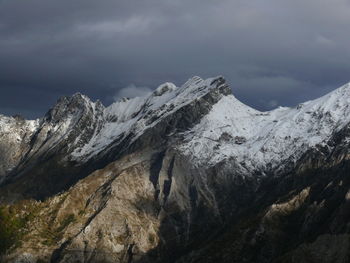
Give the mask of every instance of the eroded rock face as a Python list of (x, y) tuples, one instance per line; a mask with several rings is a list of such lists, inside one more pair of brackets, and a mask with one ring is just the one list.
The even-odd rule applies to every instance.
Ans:
[(38, 121), (27, 121), (19, 117), (7, 117), (0, 115), (0, 161), (0, 184), (4, 180), (6, 176), (20, 161), (28, 151), (30, 147), (29, 144), (35, 130), (38, 125)]
[[(228, 197), (230, 186), (243, 187), (233, 182), (230, 176), (224, 177), (215, 175), (210, 172), (194, 167), (176, 151), (156, 152), (152, 149), (130, 155), (110, 164), (103, 169), (95, 172), (79, 182), (67, 192), (37, 205), (41, 207), (35, 220), (30, 225), (23, 244), (6, 259), (11, 260), (24, 253), (30, 254), (34, 259), (51, 260), (51, 262), (154, 262), (170, 256), (174, 260), (187, 250), (187, 245), (207, 237), (208, 233), (201, 231), (205, 227), (209, 227), (213, 230), (219, 229), (223, 222), (227, 221), (232, 216), (226, 214), (223, 207), (227, 208)], [(37, 247), (37, 244), (45, 245), (46, 249), (39, 253), (26, 247)], [(231, 212), (236, 211), (238, 206), (234, 200), (230, 200)], [(48, 236), (42, 233), (51, 232), (59, 232), (56, 237)], [(224, 183), (227, 189), (219, 190), (216, 186)], [(68, 224), (64, 225), (68, 218), (72, 218)], [(47, 221), (53, 222), (48, 226)]]
[[(241, 177), (237, 174), (234, 162), (222, 164), (208, 170), (196, 167), (175, 149), (159, 152), (149, 149), (129, 155), (92, 174), (79, 182), (68, 191), (41, 204), (42, 208), (38, 210), (43, 220), (34, 220), (22, 246), (9, 255), (9, 263), (14, 257), (32, 257), (34, 262), (39, 259), (55, 262), (233, 262), (240, 260), (244, 262), (295, 262), (299, 260), (306, 262), (311, 258), (323, 262), (344, 262), (348, 259), (347, 224), (349, 219), (348, 206), (350, 182), (347, 177), (348, 161), (344, 159), (330, 168), (324, 168), (321, 159), (330, 157), (320, 153), (311, 156), (321, 165), (310, 169), (305, 168), (295, 173), (286, 175), (282, 178), (267, 178), (260, 182)], [(52, 240), (44, 234), (49, 220), (52, 220), (51, 232), (60, 228), (61, 233)], [(25, 247), (36, 247), (38, 243), (48, 249), (39, 252), (35, 249), (31, 250)], [(62, 228), (67, 216), (73, 215), (71, 222)], [(307, 162), (304, 158), (299, 164), (303, 167)], [(331, 242), (330, 247), (325, 248), (327, 242)], [(52, 218), (46, 219), (49, 214)]]
[(262, 180), (259, 185), (252, 201), (246, 204), (246, 211), (230, 224), (226, 225), (221, 233), (207, 244), (192, 251), (176, 262), (273, 262), (346, 262), (350, 260), (348, 237), (350, 215), (349, 210), (349, 192), (350, 182), (348, 176), (350, 165), (348, 158), (348, 141), (340, 140), (344, 143), (333, 144), (334, 140), (338, 140), (345, 131), (341, 131), (332, 137), (328, 144), (333, 146), (326, 149), (319, 149), (308, 152), (297, 163), (298, 168), (279, 177), (269, 177)]

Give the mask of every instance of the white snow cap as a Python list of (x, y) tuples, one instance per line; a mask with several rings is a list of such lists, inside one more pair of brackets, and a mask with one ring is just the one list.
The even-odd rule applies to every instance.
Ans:
[(185, 142), (178, 148), (182, 151), (198, 165), (213, 165), (227, 158), (235, 158), (249, 174), (254, 170), (263, 170), (267, 168), (282, 168), (283, 160), (297, 161), (305, 151), (318, 144), (325, 145), (334, 132), (338, 131), (350, 122), (350, 82), (336, 90), (318, 99), (306, 102), (295, 108), (280, 107), (274, 110), (266, 112), (260, 112), (240, 102), (232, 95), (226, 96), (213, 106), (212, 110), (187, 134)]
[[(87, 97), (78, 94), (74, 96), (82, 96), (83, 101), (94, 114), (94, 120), (100, 124), (90, 127), (94, 132), (91, 139), (83, 144), (78, 144), (80, 137), (71, 146), (73, 150), (72, 158), (78, 161), (85, 161), (108, 147), (117, 141), (131, 135), (134, 141), (147, 130), (183, 107), (214, 91), (214, 95), (219, 90), (218, 102), (208, 108), (209, 112), (195, 125), (183, 134), (185, 139), (176, 148), (190, 159), (197, 166), (210, 166), (229, 158), (236, 160), (249, 175), (254, 171), (265, 171), (269, 168), (276, 170), (283, 169), (283, 165), (287, 161), (296, 162), (307, 150), (318, 145), (326, 146), (326, 142), (330, 139), (332, 135), (350, 123), (350, 83), (320, 98), (303, 103), (294, 108), (280, 107), (272, 111), (260, 112), (238, 101), (232, 94), (227, 95), (229, 90), (222, 77), (211, 78), (204, 80), (197, 76), (190, 79), (180, 87), (176, 87), (173, 83), (164, 83), (151, 93), (143, 97), (138, 97), (130, 99), (122, 99), (105, 108), (90, 101)], [(0, 116), (0, 131), (7, 132), (16, 123), (14, 118)], [(63, 138), (71, 126), (72, 115), (58, 128)], [(39, 125), (39, 121), (26, 121), (27, 129), (33, 132)]]
[[(200, 166), (210, 166), (228, 158), (234, 158), (246, 170), (248, 174), (255, 170), (265, 171), (267, 167), (281, 169), (284, 160), (297, 161), (305, 151), (318, 144), (325, 145), (335, 131), (339, 130), (350, 122), (350, 84), (346, 84), (338, 89), (316, 100), (305, 102), (294, 108), (282, 107), (266, 112), (260, 112), (240, 102), (232, 95), (223, 96), (202, 119), (199, 123), (186, 133), (184, 142), (177, 149), (189, 157), (196, 164)], [(94, 136), (89, 143), (73, 152), (73, 157), (77, 159), (86, 158), (100, 152), (116, 139), (125, 136), (131, 132), (138, 138), (146, 129), (153, 126), (161, 119), (171, 114), (180, 108), (205, 95), (212, 89), (217, 87), (217, 82), (222, 77), (212, 78), (204, 80), (197, 76), (190, 79), (180, 87), (176, 87), (173, 83), (164, 83), (148, 96), (115, 102), (104, 110), (104, 115), (106, 120), (102, 128)], [(150, 121), (150, 116), (154, 116), (155, 122)]]
[(161, 85), (152, 93), (144, 97), (137, 97), (126, 100), (120, 100), (105, 108), (104, 113), (105, 122), (102, 127), (94, 136), (89, 143), (77, 149), (73, 153), (73, 158), (78, 159), (91, 157), (102, 150), (118, 138), (126, 136), (132, 132), (135, 139), (142, 134), (147, 129), (157, 124), (160, 120), (173, 113), (182, 107), (207, 94), (212, 90), (217, 88), (218, 84), (213, 82), (221, 77), (204, 80), (198, 77), (195, 77), (188, 80), (185, 84), (180, 87), (176, 87), (175, 84), (167, 82)]

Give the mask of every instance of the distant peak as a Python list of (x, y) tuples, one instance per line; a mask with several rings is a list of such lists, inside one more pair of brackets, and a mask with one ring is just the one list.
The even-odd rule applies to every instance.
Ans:
[(45, 116), (46, 119), (53, 121), (60, 121), (60, 119), (64, 118), (70, 114), (75, 114), (78, 112), (85, 111), (89, 111), (96, 106), (99, 107), (105, 107), (101, 104), (103, 103), (97, 102), (96, 104), (90, 100), (90, 98), (78, 92), (79, 93), (76, 93), (71, 96), (63, 96), (57, 100), (57, 102), (53, 108), (49, 110)]
[(77, 92), (73, 94), (72, 97), (83, 97), (86, 95), (81, 94), (83, 93)]
[(79, 92), (76, 92), (78, 93), (74, 93), (71, 97), (71, 100), (74, 101), (74, 100), (83, 101), (90, 103), (93, 103), (89, 97)]
[(84, 102), (86, 101), (91, 102), (90, 98), (84, 95), (79, 92), (78, 92), (76, 93), (75, 93), (71, 96), (63, 96), (58, 99), (55, 107), (64, 104), (64, 105), (67, 104), (74, 102)]

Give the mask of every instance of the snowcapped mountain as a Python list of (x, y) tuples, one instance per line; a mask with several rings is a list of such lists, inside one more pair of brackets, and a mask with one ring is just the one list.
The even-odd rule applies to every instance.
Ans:
[[(59, 99), (56, 105), (41, 119), (29, 121), (16, 117), (0, 116), (0, 203), (24, 217), (25, 228), (18, 237), (22, 243), (3, 259), (9, 262), (16, 260), (62, 262), (162, 262), (172, 254), (172, 262), (198, 262), (205, 256), (204, 262), (247, 262), (276, 262), (290, 253), (300, 260), (305, 260), (301, 251), (321, 248), (328, 238), (346, 248), (346, 243), (333, 233), (347, 235), (345, 225), (349, 218), (345, 211), (349, 183), (346, 176), (348, 172), (350, 125), (350, 83), (320, 98), (303, 103), (294, 108), (281, 107), (267, 112), (260, 112), (240, 102), (232, 93), (223, 77), (204, 79), (193, 77), (180, 87), (165, 82), (149, 95), (130, 99), (124, 98), (107, 107), (79, 93)], [(290, 226), (299, 234), (292, 237), (289, 245), (282, 248), (279, 241), (293, 232), (280, 222), (291, 218), (299, 223)], [(329, 219), (329, 230), (337, 222), (345, 228), (325, 232), (318, 222)], [(344, 255), (332, 255), (334, 262), (343, 262)], [(312, 232), (319, 234), (309, 240), (304, 236)], [(46, 249), (36, 253), (38, 243)], [(333, 205), (324, 206), (322, 201)]]
[(260, 112), (241, 103), (232, 95), (224, 96), (201, 121), (201, 122), (188, 132), (185, 139), (187, 142), (181, 148), (200, 165), (209, 164), (213, 165), (231, 157), (236, 159), (247, 170), (247, 174), (251, 174), (253, 170), (259, 170), (263, 172), (267, 170), (272, 170), (277, 174), (287, 161), (295, 163), (305, 151), (316, 146), (325, 146), (332, 135), (350, 123), (350, 84), (346, 84), (340, 88), (318, 99), (300, 104), (295, 108), (280, 107), (268, 112)]
[[(110, 150), (123, 144), (122, 152), (157, 125), (173, 120), (173, 116), (185, 108), (195, 108), (197, 103), (205, 96), (211, 99), (205, 99), (206, 105), (201, 105), (203, 113), (179, 127), (172, 127), (172, 131), (165, 131), (165, 136), (182, 136), (183, 140), (176, 148), (199, 166), (212, 166), (227, 159), (234, 158), (240, 165), (242, 170), (248, 175), (258, 171), (263, 174), (273, 171), (277, 174), (286, 165), (292, 166), (307, 150), (317, 145), (324, 146), (333, 134), (340, 130), (350, 122), (350, 83), (318, 99), (300, 104), (295, 108), (280, 107), (268, 112), (260, 112), (242, 103), (234, 97), (222, 77), (204, 80), (195, 76), (180, 87), (167, 83), (160, 85), (153, 93), (146, 97), (124, 98), (105, 108), (99, 101), (93, 102), (87, 97), (78, 93), (70, 97), (63, 97), (41, 120), (19, 122), (10, 117), (1, 117), (1, 134), (8, 135), (15, 145), (22, 145), (25, 139), (28, 145), (31, 137), (30, 148), (21, 161), (58, 151), (65, 153), (66, 160), (85, 163), (94, 158), (108, 154)], [(10, 155), (16, 155), (10, 150), (5, 150)], [(19, 162), (19, 156), (11, 162)], [(0, 175), (5, 175), (4, 167)], [(18, 152), (17, 148), (13, 148), (13, 152)]]
[(219, 96), (220, 92), (226, 93), (229, 92), (222, 78), (207, 79), (205, 81), (198, 77), (194, 77), (180, 87), (176, 87), (173, 83), (166, 83), (161, 85), (150, 95), (146, 97), (138, 97), (131, 99), (124, 98), (104, 109), (103, 118), (104, 116), (104, 124), (100, 129), (96, 129), (89, 143), (76, 149), (72, 155), (74, 159), (83, 160), (99, 153), (107, 147), (117, 139), (122, 140), (128, 136), (132, 136), (131, 144), (133, 142), (148, 130), (155, 126), (179, 110), (209, 94), (212, 96)]

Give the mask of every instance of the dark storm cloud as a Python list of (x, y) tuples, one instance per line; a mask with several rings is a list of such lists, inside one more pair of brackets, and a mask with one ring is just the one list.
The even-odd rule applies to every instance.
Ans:
[(350, 24), (350, 2), (346, 0), (298, 0), (292, 1), (282, 0), (254, 1), (234, 0), (146, 0), (140, 1), (96, 0), (0, 0), (0, 112), (8, 114), (20, 112), (30, 117), (38, 117), (61, 96), (79, 91), (108, 104), (117, 96), (124, 94), (141, 94), (166, 81), (172, 81), (180, 85), (193, 75), (205, 77), (224, 75), (231, 84), (234, 94), (246, 103), (261, 109), (268, 109), (277, 105), (292, 105), (321, 95), (350, 80), (350, 39), (348, 35)]

